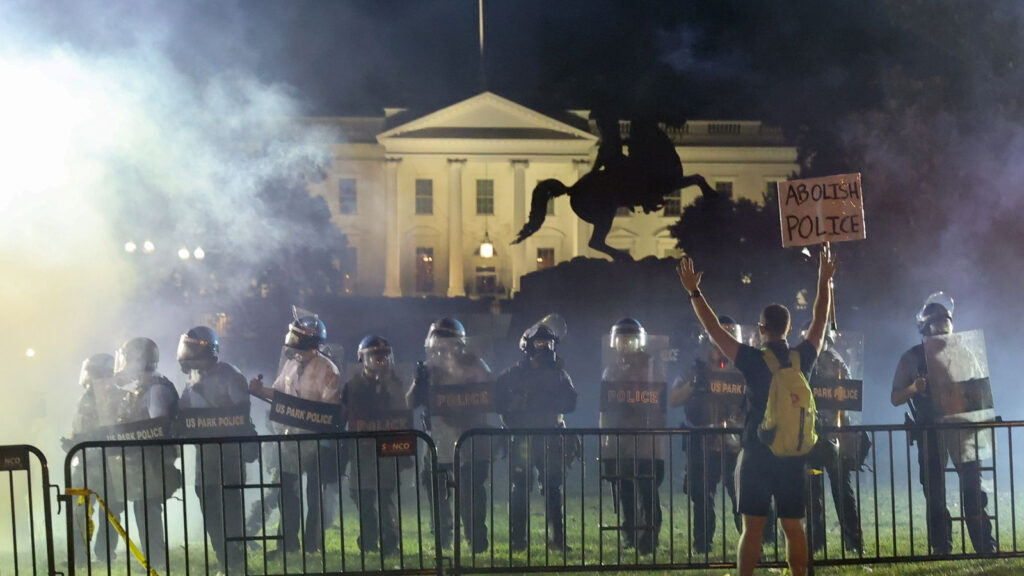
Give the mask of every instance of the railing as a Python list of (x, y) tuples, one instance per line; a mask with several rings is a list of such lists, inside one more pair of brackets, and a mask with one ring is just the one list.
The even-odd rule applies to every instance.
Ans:
[(0, 574), (32, 574), (52, 574), (55, 569), (49, 490), (50, 486), (48, 466), (44, 455), (35, 447), (24, 445), (0, 446), (0, 551)]
[[(415, 431), (133, 442), (89, 442), (73, 447), (65, 462), (66, 574), (210, 573), (270, 575), (296, 573), (460, 574), (661, 570), (732, 567), (740, 531), (734, 513), (731, 481), (740, 430), (716, 428), (697, 430), (472, 430), (457, 443), (452, 480), (437, 462), (436, 450), (428, 435)], [(807, 535), (816, 566), (1024, 556), (1024, 507), (1016, 497), (1019, 460), (1013, 456), (1024, 422), (919, 426), (866, 426), (826, 429), (812, 462), (825, 473), (808, 473)], [(33, 447), (0, 447), (0, 574), (55, 574), (54, 537), (45, 458)], [(785, 538), (775, 529), (764, 537), (764, 564), (783, 565)]]
[[(438, 470), (436, 450), (430, 438), (421, 432), (409, 431), (239, 438), (186, 441), (90, 442), (76, 445), (66, 457), (67, 533), (73, 535), (67, 549), (69, 574), (132, 574), (154, 570), (159, 574), (247, 574), (328, 573), (437, 574), (442, 566), (436, 511)], [(91, 516), (95, 531), (87, 530)]]
[[(468, 511), (457, 521), (454, 573), (669, 570), (733, 566), (740, 531), (731, 496), (731, 481), (741, 430), (717, 428), (698, 430), (472, 430), (463, 436), (456, 451), (456, 506)], [(1013, 442), (1019, 442), (1024, 421), (920, 427), (882, 426), (828, 428), (813, 459), (818, 469), (808, 473), (807, 537), (817, 566), (1024, 556), (1024, 545), (1017, 533), (1018, 506)], [(960, 444), (991, 446), (993, 455), (979, 462), (954, 464), (925, 449), (920, 462), (910, 439), (938, 448)], [(782, 530), (768, 530), (764, 542), (764, 564), (783, 565), (786, 556)], [(561, 487), (557, 504), (534, 490), (535, 478)], [(491, 547), (473, 546), (473, 529), (490, 534)], [(482, 453), (520, 453), (502, 461), (473, 458)], [(575, 459), (552, 457), (577, 446)], [(931, 518), (922, 486), (925, 478), (929, 484)], [(871, 447), (858, 454), (856, 448), (867, 440)], [(564, 522), (564, 536), (559, 542), (560, 520)], [(511, 534), (519, 534), (519, 541), (509, 545)], [(848, 482), (848, 498), (843, 498), (844, 481)], [(933, 471), (931, 476), (919, 474), (922, 468)], [(834, 482), (838, 498), (829, 494)]]

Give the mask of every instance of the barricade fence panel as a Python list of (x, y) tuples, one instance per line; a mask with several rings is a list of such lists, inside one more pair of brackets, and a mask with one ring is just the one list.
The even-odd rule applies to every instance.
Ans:
[(54, 570), (54, 552), (51, 519), (48, 464), (43, 454), (36, 448), (24, 445), (0, 446), (0, 531), (0, 574), (26, 575), (51, 574)]
[[(454, 572), (480, 573), (703, 568), (733, 566), (741, 527), (736, 509), (734, 477), (741, 429), (716, 428), (697, 430), (611, 430), (607, 429), (473, 430), (462, 436), (456, 451)], [(818, 448), (807, 457), (805, 530), (815, 566), (924, 561), (938, 559), (1023, 556), (1024, 548), (1017, 527), (1024, 513), (1015, 495), (1018, 475), (1012, 443), (1021, 444), (1021, 421), (919, 426), (863, 426), (823, 429)], [(783, 565), (786, 539), (772, 517), (763, 539), (765, 565)]]
[(402, 432), (275, 436), (184, 441), (125, 442), (89, 442), (73, 447), (65, 462), (67, 502), (68, 564), (69, 574), (145, 574), (149, 568), (160, 574), (281, 574), (340, 573), (437, 574), (441, 559), (436, 537), (434, 506), (437, 477), (436, 451), (429, 437), (417, 431)]

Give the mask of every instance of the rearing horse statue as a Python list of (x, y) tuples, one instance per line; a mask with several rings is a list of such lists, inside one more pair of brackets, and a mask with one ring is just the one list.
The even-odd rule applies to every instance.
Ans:
[(539, 182), (533, 190), (529, 218), (512, 243), (520, 243), (539, 230), (545, 221), (548, 201), (553, 198), (568, 194), (572, 209), (578, 217), (594, 226), (588, 246), (618, 261), (633, 260), (628, 252), (613, 248), (605, 242), (619, 207), (632, 210), (639, 205), (647, 213), (663, 208), (664, 197), (674, 191), (697, 185), (706, 197), (715, 197), (717, 193), (700, 174), (684, 176), (681, 163), (673, 145), (665, 133), (653, 123), (634, 123), (629, 145), (629, 157), (621, 154), (622, 145), (616, 130), (602, 128), (602, 142), (595, 168), (570, 187), (555, 179), (547, 179)]

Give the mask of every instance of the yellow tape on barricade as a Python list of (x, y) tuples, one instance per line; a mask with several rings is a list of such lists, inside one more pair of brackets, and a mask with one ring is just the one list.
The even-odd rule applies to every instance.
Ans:
[[(133, 541), (129, 537), (115, 515), (109, 511), (103, 499), (93, 491), (85, 488), (68, 488), (65, 495), (78, 497), (78, 504), (91, 508), (88, 504), (88, 497), (95, 497), (110, 523), (125, 542), (131, 553), (147, 572), (151, 576), (159, 576), (158, 572), (150, 566), (146, 557)], [(90, 511), (88, 517), (86, 534), (87, 544), (91, 539), (95, 528)]]

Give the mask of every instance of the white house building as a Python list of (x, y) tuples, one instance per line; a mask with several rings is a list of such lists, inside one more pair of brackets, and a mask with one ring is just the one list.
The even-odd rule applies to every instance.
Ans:
[[(348, 288), (353, 294), (389, 296), (503, 297), (518, 291), (521, 276), (578, 256), (607, 258), (587, 247), (591, 228), (573, 214), (566, 195), (553, 200), (543, 227), (522, 245), (509, 245), (527, 218), (532, 190), (538, 181), (555, 177), (569, 186), (590, 169), (597, 150), (598, 135), (586, 111), (568, 111), (558, 118), (539, 113), (488, 91), (432, 113), (416, 116), (403, 109), (388, 109), (379, 117), (309, 118), (305, 121), (337, 128), (345, 139), (335, 145), (333, 164), (324, 168), (327, 177), (309, 184), (311, 193), (325, 197), (336, 225), (347, 235), (351, 247), (347, 260), (356, 266)], [(686, 174), (701, 173), (716, 188), (760, 202), (764, 191), (798, 171), (796, 148), (784, 144), (781, 133), (756, 121), (688, 121), (684, 126), (663, 128), (675, 144)], [(693, 187), (670, 199), (663, 210), (651, 214), (620, 212), (607, 241), (613, 247), (629, 251), (635, 257), (676, 255), (675, 244), (667, 228), (678, 219), (681, 209), (700, 192)], [(623, 136), (628, 135), (629, 122), (622, 122)]]

